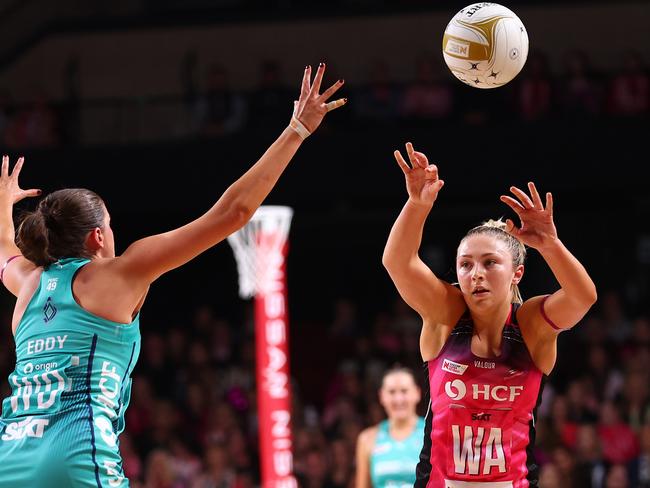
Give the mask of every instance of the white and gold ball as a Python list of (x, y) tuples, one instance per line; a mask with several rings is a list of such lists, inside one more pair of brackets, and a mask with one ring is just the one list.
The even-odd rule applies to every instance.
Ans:
[(512, 80), (521, 70), (527, 60), (529, 40), (525, 27), (519, 18), (510, 9), (495, 3), (482, 2), (470, 5), (462, 9), (454, 16), (445, 29), (442, 48), (445, 62), (456, 78), (473, 87), (487, 89), (501, 86)]

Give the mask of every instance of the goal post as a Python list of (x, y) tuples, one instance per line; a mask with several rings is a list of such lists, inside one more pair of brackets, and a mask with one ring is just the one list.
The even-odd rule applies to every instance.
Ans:
[(289, 368), (288, 315), (286, 260), (288, 249), (288, 237), (293, 211), (289, 206), (261, 206), (246, 225), (228, 238), (236, 259), (239, 278), (239, 295), (245, 299), (254, 297), (257, 401), (259, 425), (259, 447), (263, 488), (296, 488), (297, 484), (293, 474), (293, 465), (291, 419), (291, 394)]

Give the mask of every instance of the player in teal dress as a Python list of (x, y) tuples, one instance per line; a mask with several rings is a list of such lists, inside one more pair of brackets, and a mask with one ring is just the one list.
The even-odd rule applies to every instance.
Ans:
[(372, 427), (365, 429), (359, 436), (357, 444), (356, 465), (356, 488), (401, 488), (412, 487), (416, 478), (416, 466), (418, 462), (424, 428), (424, 419), (416, 414), (416, 409), (421, 397), (414, 375), (409, 369), (398, 367), (389, 370), (385, 373), (379, 393), (380, 401), (387, 414), (387, 419)]
[(131, 387), (131, 375), (140, 351), (139, 313), (151, 284), (164, 273), (182, 265), (224, 239), (247, 222), (271, 190), (304, 139), (318, 127), (327, 112), (344, 104), (345, 100), (326, 101), (343, 85), (341, 80), (319, 95), (325, 66), (321, 63), (312, 82), (310, 66), (305, 69), (299, 100), (295, 102), (291, 122), (255, 165), (227, 189), (211, 209), (197, 219), (175, 230), (136, 241), (117, 257), (109, 214), (100, 196), (86, 189), (63, 189), (50, 194), (41, 200), (36, 210), (23, 219), (16, 238), (12, 216), (14, 204), (24, 198), (41, 195), (39, 190), (22, 190), (18, 184), (23, 158), (9, 172), (9, 157), (3, 157), (0, 178), (0, 280), (17, 299), (12, 324), (15, 341), (16, 367), (9, 377), (11, 395), (3, 401), (0, 422), (0, 488), (30, 488), (127, 487), (130, 483), (125, 476), (119, 451), (118, 435), (124, 430), (124, 414), (129, 402)]

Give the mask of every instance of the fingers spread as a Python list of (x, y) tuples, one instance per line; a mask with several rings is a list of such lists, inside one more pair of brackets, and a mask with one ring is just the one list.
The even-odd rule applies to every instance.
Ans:
[(21, 170), (24, 162), (24, 157), (20, 157), (17, 162), (12, 171), (11, 177), (17, 178), (20, 173)]
[(305, 68), (302, 81), (300, 98), (304, 98), (308, 95), (311, 88), (310, 80), (311, 76), (311, 66), (307, 65)]
[(325, 107), (328, 112), (344, 105), (347, 103), (347, 98), (341, 98), (343, 99), (338, 99), (327, 103), (326, 102)]
[(426, 168), (426, 164), (423, 163), (415, 151), (411, 142), (407, 142), (406, 144), (406, 148), (409, 159), (411, 164), (413, 168), (418, 167), (422, 168)]
[(417, 151), (415, 151), (413, 145), (409, 142), (406, 147), (407, 147), (407, 151), (410, 159), (413, 164), (426, 169), (429, 164), (428, 159), (424, 153)]
[(511, 186), (510, 189), (511, 192), (518, 197), (522, 204), (525, 208), (533, 208), (534, 206), (531, 200), (527, 194), (520, 189), (514, 186)]
[(544, 208), (539, 194), (534, 183), (529, 181), (528, 186), (529, 190), (532, 197), (532, 200), (536, 209), (541, 210), (545, 209)]
[(322, 102), (326, 102), (335, 92), (339, 90), (342, 85), (343, 87), (344, 81), (342, 78), (341, 80), (339, 80), (331, 86), (324, 92), (319, 96), (319, 100)]
[(514, 211), (518, 214), (523, 211), (525, 210), (524, 206), (518, 201), (511, 197), (509, 196), (503, 195), (500, 197), (500, 201), (501, 201), (507, 205)]
[(394, 152), (394, 156), (398, 164), (404, 173), (404, 174), (408, 174), (411, 170), (411, 169), (406, 162), (402, 156), (399, 150), (395, 150)]
[(409, 158), (411, 158), (414, 152), (414, 148), (411, 142), (407, 142), (405, 146), (408, 154)]
[(310, 96), (318, 96), (325, 69), (325, 63), (320, 63), (310, 90)]
[(42, 194), (42, 190), (38, 189), (31, 189), (27, 190), (23, 190), (22, 193), (22, 197), (36, 197)]
[(550, 214), (552, 217), (553, 213), (553, 198), (551, 192), (547, 192), (546, 195), (546, 209)]

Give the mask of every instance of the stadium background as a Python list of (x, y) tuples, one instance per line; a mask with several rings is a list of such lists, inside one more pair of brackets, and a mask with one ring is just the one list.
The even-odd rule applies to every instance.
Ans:
[[(103, 196), (112, 215), (118, 252), (136, 238), (172, 228), (200, 214), (258, 157), (288, 121), (304, 64), (328, 63), (327, 83), (345, 77), (349, 106), (332, 114), (300, 151), (266, 203), (289, 205), (295, 209), (288, 266), (292, 372), (295, 390), (295, 462), (301, 486), (350, 486), (355, 432), (382, 417), (375, 397), (381, 370), (397, 361), (419, 370), (417, 346), (418, 321), (400, 301), (380, 261), (387, 234), (405, 199), (403, 179), (391, 155), (409, 139), (437, 163), (447, 183), (427, 224), (421, 255), (434, 270), (452, 281), (455, 246), (470, 226), (508, 213), (497, 198), (511, 185), (532, 180), (555, 196), (556, 221), (561, 238), (584, 263), (598, 285), (600, 302), (578, 328), (561, 336), (559, 362), (549, 382), (540, 414), (538, 451), (543, 467), (543, 486), (650, 486), (650, 323), (648, 316), (650, 252), (650, 199), (644, 174), (650, 104), (650, 9), (646, 2), (509, 2), (529, 30), (531, 49), (526, 67), (514, 82), (497, 90), (474, 90), (454, 80), (443, 65), (439, 43), (445, 24), (464, 4), (449, 2), (343, 0), (328, 2), (179, 1), (58, 2), (1, 0), (0, 5), (0, 145), (4, 154), (27, 156), (22, 186), (36, 186), (48, 191), (67, 186), (89, 187)], [(134, 376), (134, 395), (122, 444), (127, 474), (147, 487), (246, 486), (256, 481), (257, 471), (250, 306), (237, 297), (237, 274), (231, 249), (224, 243), (155, 283), (142, 314), (143, 352)], [(557, 285), (533, 250), (522, 289), (525, 297), (551, 290)], [(3, 378), (12, 369), (11, 299), (5, 291), (0, 298), (3, 346), (0, 353)]]

